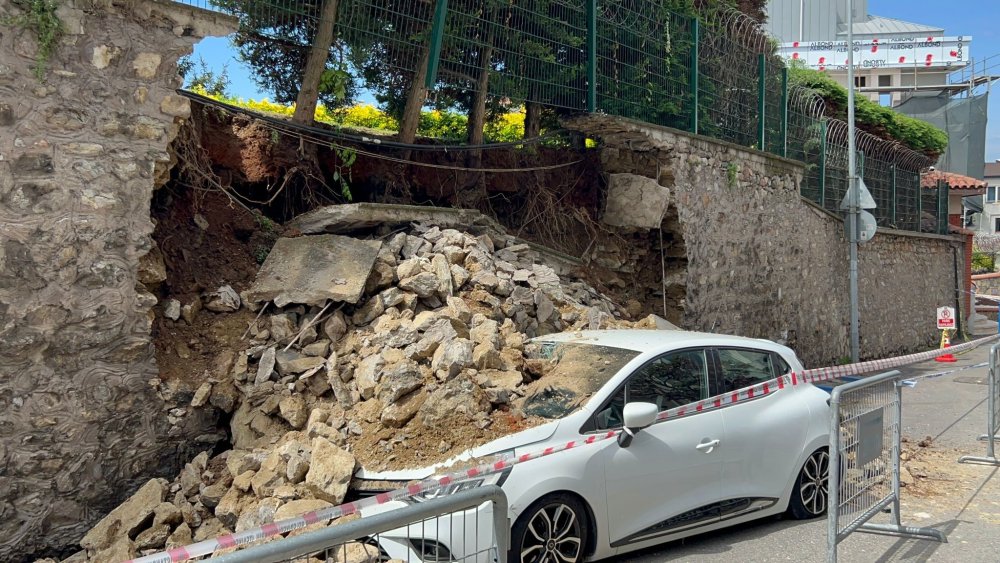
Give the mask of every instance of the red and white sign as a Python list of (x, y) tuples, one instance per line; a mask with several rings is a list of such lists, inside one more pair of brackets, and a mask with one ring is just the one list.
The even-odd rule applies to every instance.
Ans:
[[(920, 37), (858, 40), (854, 41), (854, 63), (856, 69), (938, 67), (951, 68), (962, 67), (969, 63), (972, 37), (968, 36), (952, 37)], [(786, 42), (780, 45), (778, 54), (788, 60), (802, 61), (807, 67), (819, 70), (847, 70), (848, 54), (846, 41)]]
[(937, 309), (937, 329), (955, 329), (955, 309), (951, 307), (941, 307)]

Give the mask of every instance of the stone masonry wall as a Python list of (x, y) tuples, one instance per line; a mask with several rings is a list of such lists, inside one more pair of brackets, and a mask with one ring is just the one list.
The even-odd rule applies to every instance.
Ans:
[[(139, 281), (155, 284), (162, 273), (153, 259), (143, 276), (138, 275), (140, 260), (152, 250), (151, 193), (169, 170), (168, 146), (190, 111), (187, 100), (175, 95), (177, 58), (189, 52), (200, 36), (226, 33), (227, 21), (169, 3), (143, 1), (57, 0), (64, 34), (42, 82), (33, 75), (37, 44), (33, 32), (8, 24), (0, 24), (0, 560), (11, 561), (74, 544), (104, 513), (154, 475), (175, 474), (187, 441), (205, 430), (194, 417), (189, 427), (168, 425), (165, 405), (149, 382), (157, 375), (150, 338), (151, 308), (157, 300)], [(22, 13), (8, 0), (0, 0), (0, 22)]]
[[(766, 338), (788, 343), (809, 366), (828, 365), (849, 355), (848, 249), (842, 221), (802, 199), (798, 192), (803, 170), (800, 164), (715, 140), (611, 117), (594, 115), (571, 120), (569, 126), (601, 141), (603, 170), (609, 175), (632, 174), (656, 179), (677, 215), (688, 258), (683, 328)], [(962, 268), (961, 241), (957, 238), (882, 230), (860, 249), (859, 276), (862, 357), (872, 358), (925, 349), (936, 344), (934, 309), (942, 305), (955, 306), (955, 252)], [(608, 208), (622, 207), (613, 189), (608, 194)]]

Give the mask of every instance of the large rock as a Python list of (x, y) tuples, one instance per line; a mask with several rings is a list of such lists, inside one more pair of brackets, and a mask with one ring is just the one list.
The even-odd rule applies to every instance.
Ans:
[(490, 405), (482, 389), (467, 377), (462, 376), (455, 378), (441, 386), (429, 395), (419, 410), (420, 419), (425, 426), (433, 427), (457, 417), (470, 420), (478, 413), (487, 411)]
[(309, 409), (304, 399), (299, 395), (294, 395), (283, 399), (279, 403), (279, 410), (280, 416), (288, 422), (293, 428), (298, 429), (302, 428), (305, 424), (309, 415)]
[(413, 276), (401, 280), (398, 284), (399, 288), (413, 293), (422, 298), (428, 298), (435, 295), (439, 290), (440, 286), (438, 278), (434, 273), (426, 272), (422, 272)]
[(357, 461), (353, 455), (339, 448), (325, 438), (318, 437), (313, 439), (310, 461), (310, 467), (305, 479), (306, 485), (316, 497), (330, 502), (334, 504), (340, 504), (346, 495), (350, 481), (355, 471)]
[(316, 511), (333, 506), (331, 503), (321, 499), (299, 499), (290, 501), (278, 508), (274, 515), (275, 521), (283, 520), (301, 515), (308, 512)]
[(385, 310), (385, 305), (380, 295), (376, 295), (371, 298), (360, 308), (356, 311), (352, 317), (352, 323), (356, 326), (366, 325), (381, 315)]
[(303, 355), (295, 352), (287, 351), (280, 351), (276, 353), (275, 361), (279, 374), (284, 375), (305, 373), (306, 372), (322, 366), (326, 363), (326, 359), (322, 357)]
[(212, 292), (207, 293), (203, 296), (204, 302), (204, 308), (210, 311), (221, 313), (235, 312), (241, 307), (241, 299), (238, 293), (229, 285), (225, 285)]
[(431, 265), (432, 271), (437, 278), (438, 282), (437, 293), (442, 298), (446, 298), (453, 295), (453, 285), (450, 267), (451, 265), (446, 257), (441, 254), (434, 254), (431, 260)]
[(268, 347), (263, 353), (260, 359), (257, 370), (254, 382), (257, 386), (269, 380), (274, 370), (276, 363), (276, 349), (273, 347)]
[(257, 472), (251, 480), (251, 486), (255, 494), (260, 498), (269, 497), (274, 491), (275, 487), (279, 486), (285, 483), (287, 469), (285, 459), (276, 451), (268, 455)]
[(377, 397), (384, 406), (389, 406), (401, 397), (421, 387), (423, 383), (423, 378), (415, 361), (405, 360), (384, 370), (377, 388)]
[(358, 391), (362, 399), (366, 400), (374, 396), (377, 384), (380, 378), (382, 368), (385, 364), (385, 361), (381, 355), (376, 354), (361, 361), (354, 373)]
[(400, 428), (406, 425), (417, 414), (427, 398), (427, 394), (422, 391), (414, 391), (396, 400), (394, 403), (383, 408), (380, 419), (383, 425), (392, 428)]
[(483, 319), (470, 330), (470, 338), (477, 344), (489, 343), (493, 348), (500, 349), (501, 343), (499, 329), (499, 325), (494, 319)]
[(110, 547), (112, 543), (121, 538), (135, 537), (136, 533), (150, 523), (156, 508), (164, 499), (167, 491), (167, 482), (163, 479), (153, 479), (145, 484), (127, 500), (116, 508), (88, 532), (80, 542), (81, 547), (93, 553)]
[(436, 372), (444, 372), (446, 380), (454, 377), (466, 367), (472, 365), (473, 361), (473, 353), (474, 347), (472, 342), (463, 338), (455, 338), (445, 342), (437, 348), (434, 354), (431, 367)]

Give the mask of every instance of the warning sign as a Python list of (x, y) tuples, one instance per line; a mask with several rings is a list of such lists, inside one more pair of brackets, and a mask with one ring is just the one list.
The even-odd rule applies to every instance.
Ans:
[(937, 329), (955, 329), (955, 309), (951, 307), (941, 307), (937, 309)]

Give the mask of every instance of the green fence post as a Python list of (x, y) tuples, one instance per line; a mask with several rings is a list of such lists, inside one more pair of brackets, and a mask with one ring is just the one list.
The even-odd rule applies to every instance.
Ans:
[(766, 104), (765, 90), (766, 76), (766, 58), (764, 54), (760, 54), (758, 60), (759, 73), (758, 88), (758, 149), (766, 152), (766, 131), (765, 126)]
[(448, 4), (448, 0), (437, 0), (434, 14), (432, 24), (430, 49), (429, 54), (427, 72), (425, 78), (425, 88), (432, 89), (436, 82), (443, 37), (447, 14)]
[(820, 206), (825, 208), (826, 165), (827, 130), (828, 126), (827, 121), (823, 120), (820, 124), (821, 135), (819, 173), (819, 202)]
[(949, 184), (944, 180), (938, 180), (938, 218), (939, 234), (948, 234), (948, 200)]
[(897, 198), (896, 194), (897, 168), (895, 162), (891, 166), (891, 200), (890, 221), (894, 228), (896, 226), (897, 210)]
[(597, 86), (596, 82), (597, 78), (597, 0), (587, 0), (587, 81), (588, 85), (587, 96), (587, 111), (592, 113), (597, 111)]
[(691, 77), (690, 77), (692, 101), (691, 126), (691, 131), (695, 134), (699, 134), (699, 77), (700, 37), (700, 25), (698, 17), (692, 17), (692, 46), (691, 69)]
[(782, 157), (787, 157), (787, 145), (789, 121), (788, 102), (789, 104), (788, 82), (789, 72), (787, 66), (782, 69), (782, 98), (781, 107), (782, 111), (781, 118), (781, 144), (780, 153)]
[(920, 181), (920, 175), (919, 171), (915, 173), (916, 179), (917, 208), (916, 232), (922, 232), (922, 214), (923, 210), (922, 195), (922, 187)]

